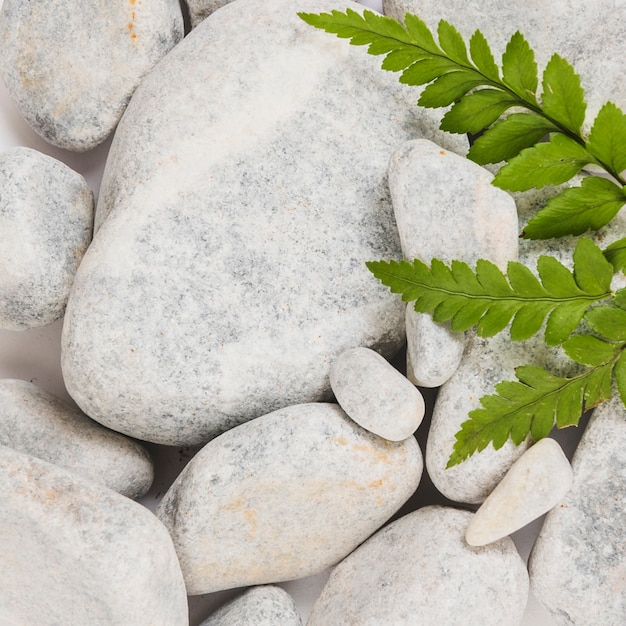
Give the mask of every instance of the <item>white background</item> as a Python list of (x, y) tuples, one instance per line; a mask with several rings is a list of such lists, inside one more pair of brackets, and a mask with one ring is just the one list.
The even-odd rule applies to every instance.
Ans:
[[(0, 331), (0, 378), (18, 378), (31, 381), (40, 387), (71, 402), (63, 384), (59, 362), (62, 320), (43, 329), (22, 332)], [(87, 153), (77, 154), (57, 149), (47, 144), (34, 133), (22, 119), (12, 103), (4, 87), (0, 83), (0, 149), (16, 146), (26, 146), (37, 149), (62, 161), (83, 175), (97, 196), (104, 163), (110, 141)], [(173, 479), (195, 452), (191, 448), (170, 448), (148, 445), (157, 465), (157, 476), (151, 492), (142, 502), (152, 509)], [(328, 572), (298, 581), (282, 584), (294, 597), (305, 622), (313, 603), (327, 579)], [(192, 626), (197, 624), (226, 599), (236, 595), (236, 590), (190, 599), (190, 616)], [(416, 494), (402, 511), (404, 513), (427, 504), (447, 502), (433, 490), (426, 476)], [(548, 626), (554, 622), (531, 595), (522, 624), (526, 626)], [(540, 519), (513, 536), (522, 557), (526, 559), (541, 524)], [(578, 435), (571, 431), (557, 436), (570, 458)], [(381, 0), (364, 0), (360, 3), (376, 10), (381, 10)], [(417, 433), (423, 449), (427, 423)], [(25, 593), (37, 593), (34, 588)]]

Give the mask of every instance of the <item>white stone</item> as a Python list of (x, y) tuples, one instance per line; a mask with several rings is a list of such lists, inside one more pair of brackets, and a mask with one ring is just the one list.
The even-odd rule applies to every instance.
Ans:
[(288, 593), (279, 587), (271, 585), (264, 585), (251, 588), (227, 603), (202, 622), (201, 626), (302, 626), (300, 615), (294, 601)]
[(6, 379), (0, 381), (0, 444), (41, 459), (101, 484), (130, 498), (139, 498), (149, 491), (154, 475), (152, 462), (148, 453), (140, 444), (103, 427), (49, 393), (26, 381)]
[(419, 390), (385, 359), (377, 353), (367, 348), (353, 348), (342, 353), (332, 362), (330, 370), (330, 384), (337, 401), (347, 415), (363, 428), (386, 439), (393, 441), (400, 441), (410, 436), (416, 431), (424, 416), (425, 410), (424, 400)]
[(185, 468), (163, 498), (156, 513), (172, 535), (190, 596), (230, 588), (290, 580), (316, 574), (337, 563), (374, 532), (400, 508), (418, 487), (422, 470), (422, 455), (414, 437), (399, 443), (387, 441), (360, 428), (335, 404), (318, 403), (287, 407), (232, 429), (206, 444)]
[(91, 240), (93, 221), (93, 195), (82, 176), (57, 160), (31, 149), (18, 147), (9, 149), (0, 154), (0, 278), (0, 329), (19, 330), (45, 326), (62, 317), (77, 268)]
[(183, 579), (170, 537), (154, 515), (141, 505), (91, 481), (83, 479), (53, 465), (0, 445), (0, 535), (2, 542), (0, 577), (0, 624), (93, 624), (147, 626), (187, 626), (188, 610)]
[[(141, 439), (170, 445), (199, 444), (234, 426), (284, 406), (331, 398), (328, 372), (331, 361), (345, 349), (363, 345), (391, 357), (404, 342), (404, 304), (371, 276), (364, 262), (401, 255), (385, 177), (390, 152), (410, 136), (427, 135), (445, 140), (434, 117), (416, 108), (413, 91), (379, 68), (379, 59), (307, 25), (297, 15), (292, 0), (236, 0), (213, 14), (162, 60), (138, 88), (117, 130), (105, 170), (97, 211), (100, 227), (78, 273), (64, 324), (62, 366), (67, 389), (85, 413), (107, 426)], [(316, 11), (359, 5), (331, 0), (302, 0), (296, 9)], [(456, 146), (466, 139), (449, 138)]]
[(469, 3), (464, 0), (447, 0), (444, 4), (439, 0), (382, 0), (385, 15), (401, 20), (407, 11), (418, 15), (434, 30), (441, 18), (456, 26), (467, 42), (477, 28), (484, 34), (499, 65), (506, 44), (515, 31), (520, 30), (535, 51), (540, 73), (544, 70), (551, 56), (555, 52), (569, 61), (580, 75), (587, 102), (587, 128), (603, 104), (609, 100), (616, 103), (622, 110), (626, 109), (626, 86), (623, 80), (622, 60), (626, 54), (626, 4), (617, 0), (554, 0), (549, 3), (512, 0), (505, 2), (498, 0), (484, 0), (480, 3)]
[(231, 2), (233, 0), (186, 0), (186, 2), (189, 12), (192, 29), (195, 28), (202, 21), (215, 11), (220, 8)]
[(34, 130), (50, 143), (65, 149), (80, 151), (87, 150), (102, 142), (113, 130), (134, 90), (144, 76), (183, 36), (182, 14), (177, 0), (89, 0), (52, 0), (29, 2), (18, 0), (3, 0), (0, 15), (0, 73), (19, 111)]
[(623, 624), (626, 613), (626, 473), (626, 411), (617, 395), (608, 402), (596, 408), (572, 460), (574, 479), (572, 489), (547, 516), (529, 560), (529, 570), (533, 594), (551, 614), (557, 625), (595, 626), (602, 624)]
[(570, 464), (558, 443), (551, 438), (544, 438), (533, 445), (513, 464), (502, 480), (491, 493), (477, 511), (466, 531), (465, 538), (471, 546), (482, 546), (511, 534), (546, 513), (564, 498), (572, 483), (572, 470)]
[(427, 506), (396, 520), (368, 540), (335, 568), (313, 609), (306, 626), (326, 626), (332, 624), (342, 624), (410, 626), (417, 624), (444, 626), (476, 625), (489, 626), (514, 626), (521, 623), (528, 595), (528, 573), (511, 539), (507, 538), (481, 548), (470, 547), (462, 536), (473, 513), (440, 506)]

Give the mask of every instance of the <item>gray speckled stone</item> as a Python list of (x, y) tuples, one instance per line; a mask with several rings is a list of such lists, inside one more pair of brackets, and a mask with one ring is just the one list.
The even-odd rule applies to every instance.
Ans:
[[(405, 143), (393, 153), (389, 165), (389, 185), (404, 258), (411, 260), (418, 258), (428, 264), (435, 257), (448, 263), (454, 260), (466, 261), (472, 268), (478, 259), (487, 259), (504, 269), (508, 261), (517, 259), (519, 230), (515, 203), (509, 194), (491, 185), (493, 175), (478, 165), (424, 138)], [(423, 314), (410, 314), (407, 332), (408, 353), (411, 379), (420, 386), (431, 387), (439, 386), (452, 375), (459, 364), (462, 353), (461, 336), (451, 336), (446, 326), (434, 331), (432, 323)]]
[(192, 27), (194, 28), (212, 13), (223, 6), (231, 2), (233, 0), (186, 0), (189, 12)]
[(400, 441), (410, 436), (416, 431), (424, 416), (425, 410), (424, 400), (419, 390), (385, 359), (377, 353), (367, 348), (353, 348), (342, 353), (332, 362), (330, 370), (330, 384), (338, 403), (350, 418), (367, 430), (391, 441)]
[(139, 504), (108, 489), (74, 475), (63, 469), (0, 445), (0, 536), (2, 540), (2, 554), (0, 558), (0, 624), (104, 624), (112, 626), (184, 626), (188, 623), (187, 604), (183, 580), (170, 537), (153, 514)]
[(440, 389), (435, 404), (426, 449), (426, 463), (430, 477), (439, 491), (451, 500), (472, 504), (481, 503), (497, 485), (511, 466), (528, 447), (526, 441), (517, 447), (509, 440), (497, 452), (491, 445), (454, 467), (445, 469), (455, 442), (455, 436), (471, 410), (480, 406), (480, 398), (494, 393), (494, 386), (501, 381), (514, 379), (514, 368), (520, 365), (533, 364), (541, 366), (557, 375), (572, 375), (576, 371), (560, 349), (546, 346), (542, 335), (538, 335), (524, 342), (512, 342), (507, 333), (501, 333), (491, 338), (480, 338), (469, 332), (467, 346), (460, 366), (451, 378)]
[(0, 155), (0, 289), (0, 328), (16, 330), (45, 326), (62, 317), (77, 268), (91, 239), (93, 220), (93, 196), (82, 176), (55, 159), (28, 148), (10, 148)]
[(92, 148), (103, 141), (113, 130), (134, 90), (146, 73), (183, 37), (182, 15), (178, 0), (36, 0), (25, 2), (18, 0), (4, 0), (0, 14), (0, 73), (19, 111), (34, 130), (50, 143), (69, 150), (82, 151)]
[(251, 588), (224, 605), (203, 622), (200, 626), (302, 626), (301, 618), (294, 601), (289, 594), (280, 587), (269, 585), (264, 585)]
[(617, 395), (612, 400), (595, 410), (572, 460), (574, 479), (572, 488), (564, 499), (548, 514), (530, 557), (529, 567), (532, 592), (553, 616), (555, 624), (567, 626), (623, 625), (626, 614), (626, 473), (626, 412)]
[(358, 624), (362, 626), (378, 626), (382, 624), (397, 626), (465, 626), (469, 624), (487, 626), (514, 626), (521, 622), (528, 595), (528, 573), (511, 539), (506, 538), (483, 548), (470, 547), (462, 537), (473, 513), (440, 506), (428, 506), (402, 517), (373, 536), (335, 568), (313, 609), (307, 626), (326, 626), (330, 624)]
[(581, 76), (581, 81), (588, 101), (587, 118), (588, 124), (606, 101), (611, 100), (624, 110), (626, 106), (626, 85), (623, 79), (623, 59), (626, 55), (626, 4), (621, 0), (554, 0), (549, 3), (542, 2), (487, 0), (477, 3), (468, 3), (464, 0), (383, 0), (383, 11), (387, 15), (400, 20), (407, 11), (419, 15), (431, 28), (435, 28), (441, 18), (455, 25), (467, 41), (477, 28), (485, 35), (499, 64), (506, 43), (516, 30), (521, 30), (535, 52), (541, 72), (554, 52), (567, 59)]
[(572, 483), (572, 470), (569, 462), (559, 444), (551, 438), (544, 438), (529, 448), (511, 467), (502, 480), (489, 495), (474, 516), (466, 531), (465, 537), (468, 543), (473, 546), (485, 545), (511, 534), (547, 512), (564, 498)]
[(320, 403), (287, 407), (232, 429), (208, 443), (189, 463), (166, 494), (156, 513), (171, 533), (180, 561), (189, 594), (194, 595), (230, 588), (295, 579), (318, 573), (342, 559), (383, 524), (414, 492), (422, 476), (422, 455), (414, 437), (397, 444), (378, 437), (357, 426), (337, 405)]
[(130, 498), (138, 498), (146, 494), (153, 481), (153, 466), (147, 451), (137, 443), (96, 423), (79, 411), (67, 405), (54, 396), (25, 381), (7, 379), (0, 381), (0, 443), (22, 452), (49, 462), (101, 484)]
[[(415, 108), (413, 92), (379, 67), (379, 60), (306, 24), (297, 17), (292, 0), (235, 0), (208, 18), (164, 59), (137, 90), (116, 133), (107, 163), (97, 210), (100, 227), (78, 273), (65, 320), (62, 363), (67, 390), (88, 415), (110, 427), (141, 439), (170, 444), (203, 443), (222, 431), (283, 406), (331, 398), (328, 375), (330, 361), (345, 349), (364, 345), (390, 357), (404, 342), (404, 305), (368, 272), (365, 261), (400, 256), (399, 244), (387, 188), (386, 171), (391, 150), (410, 136), (438, 136), (438, 119)], [(352, 4), (332, 1), (302, 0), (297, 10), (327, 10)]]

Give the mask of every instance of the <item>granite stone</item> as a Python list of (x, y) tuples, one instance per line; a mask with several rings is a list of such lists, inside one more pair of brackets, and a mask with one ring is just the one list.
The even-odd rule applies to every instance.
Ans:
[(118, 433), (108, 430), (87, 417), (80, 411), (68, 405), (53, 395), (28, 382), (21, 380), (6, 379), (0, 381), (0, 444), (41, 459), (101, 484), (130, 498), (141, 498), (150, 488), (154, 475), (152, 461), (147, 451), (138, 443)]
[(0, 156), (0, 290), (0, 329), (19, 330), (45, 326), (62, 317), (77, 268), (91, 240), (93, 221), (93, 195), (83, 177), (59, 161), (30, 148), (17, 147), (6, 150)]
[(559, 444), (554, 439), (544, 438), (533, 445), (513, 464), (502, 480), (490, 494), (476, 512), (465, 533), (466, 541), (473, 546), (482, 546), (502, 538), (518, 530), (547, 512), (562, 501), (572, 484), (572, 470), (569, 462)]
[(183, 36), (183, 21), (178, 0), (93, 0), (86, 2), (79, 0), (37, 0), (26, 2), (19, 0), (4, 0), (0, 12), (0, 74), (18, 110), (34, 130), (50, 143), (69, 150), (82, 151), (91, 149), (106, 139), (118, 122), (134, 90), (145, 75)]
[(287, 592), (279, 587), (271, 585), (264, 585), (251, 588), (227, 603), (202, 622), (200, 626), (302, 626), (302, 621), (295, 602)]
[(609, 100), (626, 110), (626, 86), (623, 81), (622, 60), (626, 54), (626, 4), (620, 0), (597, 0), (592, 3), (585, 0), (555, 0), (549, 3), (514, 0), (503, 2), (499, 0), (485, 0), (479, 3), (469, 3), (464, 0), (383, 0), (383, 10), (386, 15), (401, 20), (407, 11), (418, 15), (434, 30), (441, 18), (455, 26), (467, 41), (477, 28), (484, 34), (499, 65), (506, 44), (515, 31), (520, 30), (534, 50), (540, 73), (544, 70), (550, 58), (555, 52), (569, 61), (580, 75), (587, 102), (587, 128), (603, 104)]
[(529, 567), (532, 592), (549, 612), (557, 625), (595, 626), (599, 624), (622, 624), (626, 615), (626, 475), (626, 410), (616, 394), (611, 400), (595, 409), (572, 460), (573, 486), (562, 500), (547, 516), (530, 556)]
[(153, 514), (141, 505), (106, 488), (46, 462), (0, 445), (0, 535), (3, 539), (0, 573), (0, 624), (93, 624), (147, 626), (187, 626), (188, 612), (184, 583), (171, 540), (166, 531)]
[[(394, 152), (389, 163), (389, 185), (404, 258), (411, 260), (418, 258), (429, 265), (433, 257), (448, 263), (454, 260), (464, 261), (474, 268), (477, 259), (488, 259), (505, 270), (508, 261), (517, 259), (519, 229), (515, 203), (509, 194), (491, 185), (494, 176), (485, 169), (427, 139), (417, 139), (405, 143)], [(452, 336), (447, 326), (434, 330), (432, 321), (422, 314), (412, 313), (408, 315), (407, 331), (408, 355), (411, 365), (411, 378), (416, 385), (427, 387), (437, 387), (450, 378), (458, 366), (462, 355), (462, 335)]]
[(157, 510), (157, 514), (171, 534), (182, 568), (189, 596), (231, 588), (291, 580), (315, 574), (337, 563), (380, 527), (415, 491), (422, 476), (422, 455), (414, 437), (398, 443), (385, 440), (359, 427), (335, 404), (311, 403), (281, 409), (232, 429), (207, 443), (185, 468), (167, 492)]
[(424, 416), (425, 410), (424, 400), (419, 390), (385, 359), (377, 353), (367, 348), (353, 348), (342, 353), (332, 362), (330, 370), (330, 384), (337, 401), (347, 415), (363, 428), (386, 439), (393, 441), (400, 441), (410, 436), (416, 431)]
[(470, 547), (462, 537), (473, 513), (442, 506), (427, 506), (394, 521), (363, 544), (335, 568), (314, 607), (306, 626), (326, 626), (330, 624), (358, 624), (364, 626), (387, 624), (395, 626), (460, 626), (479, 624), (483, 626), (514, 626), (521, 622), (528, 595), (528, 573), (511, 539), (507, 538), (481, 548)]
[[(414, 93), (379, 67), (379, 60), (304, 23), (296, 14), (292, 0), (235, 0), (208, 18), (163, 59), (138, 88), (116, 132), (105, 170), (96, 214), (97, 233), (77, 275), (64, 323), (62, 365), (67, 389), (85, 413), (107, 426), (138, 438), (171, 445), (201, 444), (227, 429), (287, 405), (330, 399), (329, 364), (344, 350), (363, 345), (391, 357), (404, 342), (404, 304), (371, 276), (364, 262), (401, 255), (385, 174), (391, 151), (410, 137), (428, 136), (444, 143), (445, 135), (437, 130), (438, 118), (415, 107)], [(346, 2), (303, 0), (297, 10), (316, 11), (359, 5)], [(448, 137), (453, 146), (467, 145), (464, 138)]]

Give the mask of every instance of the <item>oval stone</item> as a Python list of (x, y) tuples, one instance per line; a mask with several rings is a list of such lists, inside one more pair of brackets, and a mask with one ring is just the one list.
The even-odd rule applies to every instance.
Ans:
[(138, 443), (118, 433), (109, 430), (85, 416), (82, 412), (67, 405), (58, 398), (28, 382), (20, 380), (6, 379), (0, 381), (0, 444), (49, 462), (101, 484), (130, 498), (140, 498), (150, 489), (154, 475), (152, 461), (147, 451)]
[[(331, 399), (328, 366), (340, 352), (356, 346), (367, 346), (390, 358), (404, 342), (403, 302), (372, 277), (364, 262), (401, 255), (387, 186), (386, 171), (390, 152), (410, 136), (433, 135), (446, 142), (435, 118), (416, 108), (411, 90), (380, 69), (379, 60), (306, 24), (297, 15), (293, 0), (247, 0), (232, 2), (209, 17), (163, 59), (138, 88), (116, 132), (103, 179), (96, 219), (99, 229), (79, 271), (67, 311), (63, 333), (63, 374), (70, 395), (89, 416), (109, 427), (140, 439), (172, 445), (203, 443), (227, 429), (287, 405)], [(357, 5), (327, 0), (302, 0), (296, 9), (317, 11)]]
[(422, 455), (414, 437), (396, 443), (377, 437), (355, 424), (336, 404), (314, 403), (284, 408), (232, 429), (208, 443), (189, 463), (165, 495), (156, 513), (171, 533), (190, 595), (207, 593), (230, 588), (290, 580), (315, 574), (338, 562), (382, 525), (413, 494), (421, 479)]

